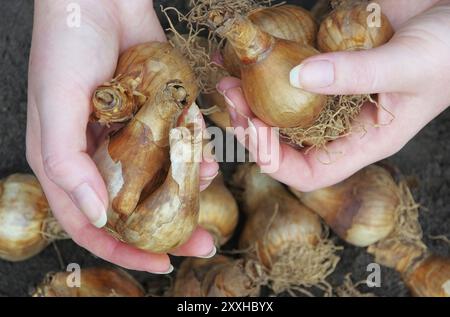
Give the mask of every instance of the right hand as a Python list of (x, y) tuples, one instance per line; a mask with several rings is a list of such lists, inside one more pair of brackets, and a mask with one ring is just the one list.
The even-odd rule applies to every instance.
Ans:
[[(256, 117), (246, 102), (241, 86), (241, 81), (235, 78), (224, 78), (217, 87), (228, 102), (231, 120), (238, 133), (250, 127), (250, 141), (249, 150), (264, 170), (274, 178), (300, 191), (308, 192), (336, 184), (366, 166), (395, 154), (427, 124), (441, 113), (446, 110), (450, 103), (450, 93), (448, 86), (450, 79), (450, 22), (450, 1), (425, 0), (421, 1), (399, 0), (377, 0), (383, 11), (388, 17), (396, 32), (393, 38), (386, 44), (370, 50), (321, 54), (313, 56), (303, 61), (301, 67), (296, 67), (291, 74), (291, 85), (311, 92), (328, 95), (378, 94), (378, 100), (384, 109), (365, 106), (356, 121), (365, 123), (368, 131), (361, 137), (361, 133), (355, 133), (327, 144), (327, 153), (332, 154), (332, 164), (323, 164), (331, 158), (321, 150), (299, 151), (288, 145), (279, 143), (277, 135), (257, 132), (269, 131), (267, 125)], [(279, 163), (279, 169), (267, 171), (266, 166), (275, 161)], [(261, 148), (271, 150), (270, 158), (262, 157)], [(245, 139), (238, 136), (238, 141)], [(396, 118), (391, 122), (392, 115)], [(379, 128), (374, 126), (385, 125)]]
[[(93, 90), (100, 84), (112, 78), (120, 52), (134, 45), (150, 41), (166, 41), (165, 36), (152, 6), (152, 1), (146, 0), (123, 1), (119, 0), (78, 0), (81, 10), (81, 24), (79, 28), (70, 28), (66, 22), (68, 4), (73, 2), (66, 0), (35, 0), (35, 14), (29, 73), (27, 132), (27, 160), (41, 183), (54, 215), (75, 242), (102, 258), (126, 268), (157, 273), (166, 273), (173, 269), (167, 254), (151, 254), (120, 242), (99, 228), (105, 225), (108, 194), (103, 180), (90, 156), (95, 150), (105, 133), (96, 125), (87, 124), (90, 113), (90, 101)], [(189, 241), (172, 254), (187, 256), (208, 256), (215, 250), (212, 237), (203, 229), (197, 229)], [(218, 170), (218, 164), (214, 163), (202, 163), (201, 172), (202, 188), (206, 187)]]

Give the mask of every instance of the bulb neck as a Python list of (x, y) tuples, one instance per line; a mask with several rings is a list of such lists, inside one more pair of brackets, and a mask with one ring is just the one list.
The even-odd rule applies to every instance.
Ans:
[(109, 82), (98, 87), (94, 93), (92, 98), (93, 110), (92, 119), (101, 123), (123, 122), (131, 119), (134, 113), (143, 105), (146, 100), (146, 97), (138, 92), (137, 89), (141, 82), (140, 74), (132, 73), (133, 74), (120, 75)]
[(243, 64), (250, 64), (258, 62), (261, 59), (271, 50), (275, 41), (274, 37), (267, 33), (262, 31), (247, 18), (240, 17), (227, 21), (218, 31), (219, 34), (227, 39), (239, 58)]

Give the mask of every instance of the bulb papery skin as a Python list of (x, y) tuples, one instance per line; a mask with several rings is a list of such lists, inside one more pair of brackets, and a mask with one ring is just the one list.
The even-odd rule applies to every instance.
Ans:
[[(245, 206), (251, 206), (253, 210), (247, 211), (248, 218), (240, 238), (239, 244), (241, 249), (256, 247), (256, 252), (260, 261), (266, 268), (270, 269), (273, 262), (277, 260), (279, 255), (290, 245), (298, 245), (302, 244), (314, 246), (322, 236), (322, 226), (319, 217), (308, 208), (303, 205), (280, 184), (265, 174), (262, 174), (256, 165), (249, 165), (241, 167), (246, 170), (243, 182), (246, 190), (252, 191), (252, 195), (259, 203), (252, 202)], [(256, 184), (263, 184), (272, 183), (267, 192), (263, 191), (259, 193), (257, 188), (251, 188)], [(244, 193), (244, 197), (251, 196)], [(259, 187), (262, 185), (255, 185)]]
[(254, 264), (241, 259), (235, 260), (221, 255), (217, 255), (210, 259), (197, 259), (191, 258), (184, 260), (178, 271), (172, 291), (169, 295), (177, 297), (249, 297), (258, 296), (260, 292), (260, 287), (257, 282), (259, 273), (248, 266)]
[(412, 271), (405, 274), (403, 278), (406, 284), (411, 291), (413, 296), (422, 297), (450, 297), (450, 259), (435, 255), (429, 255), (417, 264), (416, 264)]
[[(177, 140), (170, 138), (184, 129), (198, 128), (198, 124), (194, 123), (200, 115), (199, 109), (193, 102), (198, 95), (198, 90), (194, 73), (187, 60), (174, 48), (168, 43), (153, 42), (132, 48), (129, 50), (148, 51), (155, 53), (147, 55), (143, 80), (151, 93), (145, 103), (127, 125), (113, 135), (100, 146), (94, 156), (94, 160), (106, 184), (109, 195), (108, 220), (108, 229), (116, 238), (142, 249), (159, 253), (167, 252), (169, 248), (174, 248), (187, 240), (198, 221), (199, 159), (180, 163), (170, 152), (179, 153), (181, 149), (196, 156), (202, 152), (198, 145), (198, 129), (190, 136)], [(184, 121), (175, 129), (181, 117)], [(132, 55), (126, 51), (125, 56)]]
[(170, 295), (176, 297), (201, 297), (202, 293), (201, 284), (207, 273), (213, 268), (230, 262), (230, 259), (224, 256), (217, 255), (209, 259), (189, 258), (184, 260), (178, 270)]
[(186, 242), (198, 224), (199, 202), (199, 175), (202, 137), (201, 128), (201, 113), (194, 103), (187, 112), (183, 113), (183, 122), (179, 127), (172, 129), (169, 137), (170, 141), (170, 168), (164, 181), (159, 187), (141, 201), (133, 211), (126, 217), (117, 213), (112, 208), (108, 216), (108, 227), (117, 238), (138, 248), (157, 253), (164, 253), (174, 249)]
[[(283, 5), (279, 6), (266, 8), (261, 8), (251, 11), (248, 15), (249, 20), (263, 31), (277, 38), (293, 41), (314, 47), (318, 28), (318, 26), (309, 12), (300, 7), (292, 5)], [(240, 61), (231, 45), (228, 42), (223, 49), (224, 65), (232, 76), (240, 77)]]
[(44, 228), (46, 219), (50, 216), (50, 209), (42, 189), (38, 181), (33, 175), (21, 174), (14, 174), (0, 181), (0, 259), (16, 262), (25, 260), (32, 257), (41, 251), (49, 244), (49, 240), (43, 236)]
[(259, 8), (249, 13), (248, 18), (263, 31), (268, 33), (275, 37), (283, 39), (290, 40), (307, 45), (314, 46), (318, 29), (318, 27), (314, 19), (308, 11), (298, 6), (292, 5), (284, 5), (280, 6), (265, 8)]
[(107, 124), (117, 122), (123, 122), (132, 118), (134, 114), (158, 92), (163, 87), (167, 85), (168, 81), (176, 84), (176, 80), (181, 80), (185, 86), (187, 94), (185, 103), (189, 105), (193, 103), (197, 97), (195, 83), (192, 79), (189, 74), (190, 70), (184, 65), (184, 61), (180, 58), (180, 54), (167, 43), (151, 42), (132, 47), (122, 53), (119, 59), (115, 74), (115, 78), (108, 82), (98, 87), (93, 94), (92, 101), (94, 110), (93, 115), (94, 119)]
[(233, 176), (233, 183), (242, 190), (242, 197), (243, 211), (247, 216), (257, 211), (259, 206), (261, 203), (261, 198), (268, 199), (263, 197), (270, 197), (271, 193), (283, 192), (284, 188), (280, 183), (275, 181), (266, 175), (262, 174), (257, 166), (253, 164), (247, 164), (238, 168)]
[(142, 287), (133, 277), (123, 270), (110, 268), (89, 268), (80, 270), (80, 287), (70, 287), (68, 282), (73, 280), (73, 272), (61, 272), (49, 274), (43, 282), (37, 286), (33, 294), (34, 297), (144, 297), (144, 291)]
[(374, 256), (377, 263), (394, 269), (401, 274), (402, 278), (406, 285), (410, 290), (413, 296), (422, 297), (450, 297), (450, 259), (430, 253), (425, 246), (415, 243), (409, 243), (400, 238), (398, 239), (391, 239), (388, 244), (384, 241), (379, 244), (372, 245), (368, 248), (368, 252)]
[(424, 257), (426, 249), (416, 244), (404, 242), (399, 239), (393, 239), (389, 241), (383, 240), (368, 247), (367, 251), (375, 257), (375, 261), (380, 264), (387, 267), (392, 268), (401, 273), (405, 274), (410, 271), (414, 264)]
[(243, 91), (251, 109), (255, 115), (267, 124), (271, 126), (283, 128), (298, 127), (308, 127), (312, 125), (326, 104), (326, 96), (310, 93), (292, 86), (289, 81), (290, 71), (308, 57), (316, 55), (318, 51), (309, 46), (291, 41), (276, 38), (260, 30), (246, 18), (239, 18), (234, 20), (230, 20), (228, 24), (224, 26), (221, 32), (227, 39), (237, 54), (241, 62), (241, 77)]
[(125, 241), (139, 248), (158, 253), (164, 253), (174, 249), (186, 242), (198, 224), (199, 206), (199, 178), (202, 140), (201, 121), (201, 114), (199, 108), (194, 104), (185, 115), (183, 124), (172, 130), (170, 136), (171, 166), (165, 182), (154, 192), (140, 203), (134, 212), (124, 222), (123, 218), (118, 222), (115, 229)]
[(306, 205), (323, 218), (333, 231), (340, 237), (347, 242), (361, 247), (370, 245), (388, 236), (394, 228), (396, 211), (400, 202), (397, 186), (389, 173), (383, 168), (373, 165), (360, 171), (346, 180), (336, 185), (308, 193), (302, 193), (292, 190), (300, 199)]
[(224, 183), (222, 174), (219, 174), (207, 189), (200, 193), (199, 225), (209, 231), (215, 239), (216, 245), (220, 246), (226, 243), (233, 234), (238, 222), (239, 213), (237, 203), (230, 191), (226, 187)]
[[(111, 207), (118, 214), (128, 215), (135, 209), (140, 198), (142, 191), (147, 190), (151, 192), (164, 177), (169, 159), (169, 132), (175, 125), (177, 119), (184, 108), (194, 101), (199, 92), (195, 82), (195, 77), (191, 68), (181, 54), (168, 43), (153, 42), (135, 47), (124, 53), (123, 60), (127, 61), (132, 56), (134, 51), (144, 51), (146, 57), (145, 64), (145, 73), (142, 81), (146, 83), (147, 89), (152, 92), (145, 104), (127, 125), (102, 144), (97, 151), (94, 158), (108, 188)], [(115, 222), (113, 215), (109, 215), (107, 220)]]
[(394, 33), (393, 29), (387, 17), (383, 14), (381, 14), (379, 26), (368, 26), (369, 21), (376, 23), (370, 19), (371, 12), (366, 9), (368, 4), (354, 3), (356, 1), (351, 1), (347, 4), (341, 5), (334, 9), (321, 23), (317, 37), (318, 48), (322, 52), (349, 51), (371, 49), (386, 43), (391, 39)]

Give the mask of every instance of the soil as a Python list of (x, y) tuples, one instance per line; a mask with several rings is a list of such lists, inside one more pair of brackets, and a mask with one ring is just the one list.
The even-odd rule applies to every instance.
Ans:
[[(1, 57), (0, 74), (0, 115), (0, 178), (16, 172), (30, 172), (25, 156), (25, 142), (27, 91), (27, 66), (32, 27), (33, 2), (27, 0), (5, 1), (2, 5), (2, 19), (0, 19), (0, 53)], [(450, 111), (446, 111), (433, 121), (399, 152), (387, 161), (398, 166), (404, 174), (414, 176), (419, 182), (419, 186), (413, 191), (416, 198), (425, 208), (420, 219), (424, 232), (425, 241), (431, 251), (444, 255), (450, 256), (450, 246), (441, 240), (431, 239), (431, 236), (442, 235), (450, 237)], [(58, 256), (59, 252), (64, 264), (75, 262), (83, 267), (107, 264), (70, 241), (60, 241), (50, 246), (40, 254), (30, 260), (18, 263), (11, 263), (0, 260), (0, 296), (29, 296), (30, 289), (43, 278), (47, 272), (61, 270), (61, 266)], [(366, 253), (364, 249), (350, 246), (334, 237), (339, 244), (346, 248), (341, 253), (342, 258), (336, 271), (330, 279), (332, 284), (339, 285), (346, 274), (351, 272), (354, 281), (365, 279), (368, 273), (366, 269), (368, 264), (373, 262), (373, 258)], [(402, 283), (397, 273), (390, 269), (382, 268), (381, 288), (365, 289), (379, 296), (409, 296), (408, 291)], [(145, 273), (130, 272), (148, 288), (161, 285), (167, 285), (171, 280), (167, 277), (158, 277)], [(160, 2), (172, 5), (180, 4), (185, 5), (185, 0), (177, 1), (154, 1), (158, 10)]]

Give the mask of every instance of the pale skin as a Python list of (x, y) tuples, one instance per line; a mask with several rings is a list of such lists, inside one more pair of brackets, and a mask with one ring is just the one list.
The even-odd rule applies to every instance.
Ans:
[[(104, 226), (108, 196), (104, 182), (91, 158), (98, 144), (105, 137), (105, 131), (87, 122), (91, 111), (90, 99), (95, 88), (100, 84), (112, 78), (120, 52), (134, 45), (150, 41), (165, 41), (165, 36), (152, 5), (152, 1), (146, 0), (123, 1), (119, 0), (76, 0), (82, 9), (81, 28), (70, 28), (66, 25), (68, 0), (35, 0), (35, 14), (29, 73), (27, 139), (27, 159), (43, 187), (54, 215), (74, 241), (101, 258), (126, 268), (157, 273), (168, 273), (173, 269), (168, 254), (152, 254), (137, 249), (116, 240), (99, 227)], [(181, 256), (211, 257), (215, 252), (213, 239), (205, 230), (198, 228), (187, 243), (170, 254)], [(218, 164), (209, 160), (202, 163), (200, 177), (201, 189), (205, 189), (217, 174)]]
[[(378, 109), (373, 106), (365, 106), (357, 121), (366, 123), (367, 134), (357, 133), (330, 143), (326, 148), (331, 155), (327, 155), (322, 151), (299, 151), (285, 144), (269, 141), (269, 147), (278, 148), (280, 154), (270, 160), (279, 160), (279, 167), (275, 172), (269, 171), (272, 177), (300, 191), (310, 191), (332, 185), (345, 179), (364, 167), (396, 153), (427, 124), (445, 110), (450, 105), (450, 1), (442, 1), (378, 0), (383, 12), (390, 20), (396, 32), (390, 42), (378, 48), (366, 51), (321, 54), (308, 59), (291, 72), (291, 84), (312, 92), (331, 95), (379, 93), (379, 102), (387, 111)], [(258, 128), (268, 127), (251, 112), (240, 87), (240, 80), (233, 78), (224, 78), (217, 87), (229, 104), (230, 116), (235, 127), (250, 128), (250, 151), (257, 160), (260, 158), (255, 148), (267, 145), (267, 137), (258, 132)], [(267, 165), (267, 159), (258, 161), (263, 171)]]

